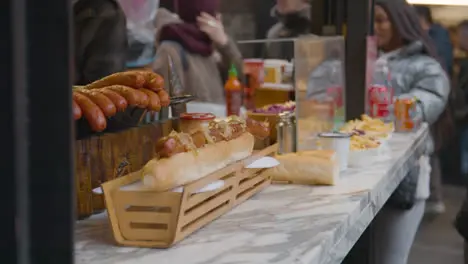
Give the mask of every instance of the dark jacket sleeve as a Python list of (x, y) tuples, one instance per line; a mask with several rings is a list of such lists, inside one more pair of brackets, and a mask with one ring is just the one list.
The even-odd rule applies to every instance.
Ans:
[(460, 66), (460, 70), (458, 76), (458, 78), (457, 87), (461, 89), (461, 91), (463, 91), (464, 98), (468, 103), (468, 59), (463, 59), (459, 64)]
[(456, 119), (460, 121), (464, 120), (468, 114), (468, 104), (467, 106), (468, 98), (468, 68), (467, 61), (462, 61), (459, 63), (460, 67), (460, 71), (458, 75), (458, 79), (453, 86), (450, 98), (455, 116)]
[(453, 63), (453, 47), (451, 42), (449, 33), (446, 29), (439, 25), (434, 25), (429, 32), (431, 37), (435, 43), (437, 50), (438, 54), (444, 63), (444, 67), (449, 75), (450, 76), (452, 75)]
[(457, 216), (455, 224), (455, 226), (460, 235), (466, 240), (464, 241), (468, 241), (468, 187), (467, 190), (467, 195), (460, 211)]
[(118, 5), (109, 3), (102, 7), (94, 17), (89, 17), (83, 22), (78, 35), (75, 40), (79, 50), (78, 54), (79, 58), (76, 58), (76, 84), (87, 84), (113, 73), (125, 70), (126, 53), (128, 45), (127, 41), (126, 20), (123, 12)]

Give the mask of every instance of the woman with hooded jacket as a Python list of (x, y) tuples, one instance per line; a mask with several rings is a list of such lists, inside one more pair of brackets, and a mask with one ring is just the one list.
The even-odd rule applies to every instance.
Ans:
[[(431, 138), (426, 144), (425, 156), (430, 156), (435, 151), (434, 137), (443, 125), (441, 115), (445, 111), (450, 89), (449, 80), (437, 57), (435, 48), (433, 47), (428, 35), (424, 32), (419, 23), (416, 11), (404, 0), (376, 0), (374, 26), (378, 46), (381, 53), (379, 60), (386, 60), (392, 75), (392, 86), (397, 97), (402, 98), (417, 98), (417, 112), (431, 127), (432, 134)], [(428, 197), (430, 166), (427, 157), (421, 162), (414, 165), (374, 221), (375, 225), (375, 263), (384, 264), (406, 264), (415, 235), (424, 213), (425, 201)]]

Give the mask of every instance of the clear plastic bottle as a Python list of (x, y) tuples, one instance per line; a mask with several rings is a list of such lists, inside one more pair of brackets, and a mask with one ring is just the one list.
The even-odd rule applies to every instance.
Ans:
[(390, 84), (391, 79), (391, 75), (389, 67), (388, 62), (385, 58), (379, 58), (375, 63), (374, 67), (373, 84), (385, 86), (389, 86)]
[(333, 64), (329, 73), (329, 81), (330, 85), (327, 89), (327, 94), (332, 100), (334, 105), (333, 122), (334, 126), (334, 130), (338, 130), (345, 122), (345, 117), (344, 94), (344, 90), (343, 73), (341, 67), (341, 62)]
[(366, 110), (368, 115), (374, 118), (378, 118), (387, 121), (392, 121), (392, 108), (394, 97), (394, 91), (392, 85), (392, 81), (391, 72), (387, 60), (383, 59), (376, 60), (372, 82), (368, 89), (367, 96), (367, 105)]

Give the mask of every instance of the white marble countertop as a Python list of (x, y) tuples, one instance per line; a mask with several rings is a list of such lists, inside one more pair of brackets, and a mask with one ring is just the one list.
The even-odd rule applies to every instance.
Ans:
[(424, 150), (428, 136), (427, 127), (423, 127), (419, 132), (408, 134), (394, 134), (388, 143), (388, 153), (369, 167), (359, 169), (350, 167), (342, 176), (343, 180), (337, 187), (322, 187), (287, 185), (272, 185), (265, 190), (190, 236), (170, 249), (165, 250), (121, 247), (115, 245), (105, 213), (77, 223), (76, 230), (76, 264), (208, 264), (261, 264), (265, 263), (288, 264), (294, 263), (303, 264), (332, 264), (341, 262), (405, 175), (409, 165), (418, 158)]

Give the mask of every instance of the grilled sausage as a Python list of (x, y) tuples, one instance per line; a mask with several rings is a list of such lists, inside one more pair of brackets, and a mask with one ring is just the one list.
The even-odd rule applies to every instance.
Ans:
[(162, 89), (164, 89), (164, 80), (160, 75), (153, 72), (148, 71), (146, 72), (142, 72), (142, 75), (143, 73), (145, 79), (145, 83), (144, 87), (153, 91), (157, 92)]
[(80, 93), (82, 93), (89, 98), (97, 105), (99, 106), (106, 117), (111, 117), (115, 115), (117, 111), (115, 104), (107, 97), (102, 93), (98, 91), (86, 90), (81, 90)]
[[(183, 133), (178, 133), (172, 134), (167, 137), (160, 139), (156, 144), (156, 152), (160, 158), (168, 158), (176, 154), (190, 151), (194, 149), (204, 147), (209, 142), (216, 143), (224, 140), (228, 141), (237, 138), (242, 135), (245, 131), (242, 123), (236, 123), (232, 122), (228, 124), (224, 123), (219, 126), (217, 122), (213, 122), (208, 129), (208, 136), (212, 137), (208, 140), (202, 131), (198, 131), (190, 135)], [(229, 129), (231, 133), (226, 133), (225, 129)]]
[(106, 128), (107, 124), (106, 119), (103, 113), (99, 107), (90, 99), (84, 95), (73, 91), (73, 98), (81, 109), (84, 117), (85, 117), (93, 131), (100, 132)]
[(170, 99), (168, 93), (163, 89), (162, 89), (157, 92), (157, 93), (159, 97), (161, 102), (161, 106), (165, 107), (169, 106), (170, 102)]
[(219, 129), (215, 128), (209, 128), (209, 134), (212, 140), (216, 143), (224, 140), (224, 138), (221, 131)]
[(159, 97), (156, 92), (155, 92), (151, 90), (142, 88), (143, 89), (139, 89), (139, 90), (147, 95), (149, 99), (148, 109), (152, 111), (156, 111), (156, 112), (160, 111), (161, 107), (161, 103)]
[(156, 152), (160, 158), (168, 158), (176, 154), (181, 153), (186, 151), (186, 149), (176, 138), (172, 137), (165, 137), (158, 141), (156, 145)]
[(256, 137), (260, 138), (261, 139), (268, 138), (266, 137), (270, 136), (270, 130), (269, 123), (265, 122), (261, 122), (248, 118), (246, 121), (247, 131), (249, 132)]
[(108, 86), (117, 85), (122, 85), (135, 88), (143, 88), (146, 81), (143, 73), (139, 71), (130, 71), (128, 72), (122, 72), (113, 74), (96, 81), (90, 84), (86, 85), (86, 88), (89, 89), (103, 88)]
[(206, 141), (207, 141), (203, 132), (199, 131), (191, 135), (192, 139), (193, 142), (196, 147), (199, 148), (203, 147), (206, 143)]
[(128, 104), (145, 108), (148, 106), (149, 100), (148, 96), (144, 93), (136, 89), (121, 85), (113, 85), (108, 87), (104, 88), (104, 90), (110, 90), (115, 92), (122, 96), (127, 100)]
[(72, 108), (74, 120), (77, 120), (81, 118), (82, 116), (82, 111), (78, 104), (77, 104), (75, 100), (72, 100)]
[(231, 140), (237, 138), (243, 134), (244, 132), (243, 125), (239, 123), (229, 123), (229, 128), (231, 131), (229, 138), (226, 138), (226, 140)]
[(105, 89), (99, 89), (100, 93), (101, 92), (111, 100), (115, 105), (117, 110), (119, 111), (123, 111), (127, 108), (128, 104), (127, 100), (122, 96), (115, 92), (111, 90)]

